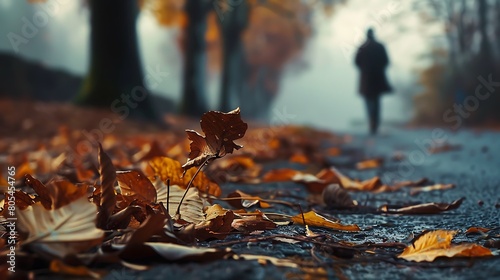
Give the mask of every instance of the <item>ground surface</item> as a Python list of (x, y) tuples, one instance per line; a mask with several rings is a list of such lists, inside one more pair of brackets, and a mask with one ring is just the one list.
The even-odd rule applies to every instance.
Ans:
[[(337, 242), (344, 241), (354, 244), (408, 244), (413, 237), (424, 230), (445, 229), (459, 230), (454, 242), (466, 241), (482, 244), (486, 241), (479, 235), (467, 235), (463, 232), (473, 226), (495, 229), (497, 236), (500, 225), (500, 172), (500, 133), (486, 130), (436, 131), (429, 129), (389, 128), (374, 138), (361, 133), (336, 133), (334, 144), (341, 153), (323, 158), (324, 162), (314, 162), (312, 155), (308, 164), (290, 162), (285, 149), (295, 149), (294, 143), (303, 144), (308, 135), (322, 136), (303, 128), (288, 129), (264, 128), (261, 132), (270, 131), (271, 138), (279, 138), (284, 158), (262, 162), (264, 172), (279, 168), (288, 167), (299, 170), (310, 170), (310, 165), (333, 166), (352, 178), (368, 179), (378, 175), (387, 184), (404, 180), (417, 180), (424, 177), (435, 183), (449, 183), (457, 185), (453, 189), (428, 192), (410, 195), (408, 189), (385, 193), (351, 192), (351, 196), (364, 207), (360, 210), (331, 210), (316, 202), (304, 185), (292, 182), (250, 183), (222, 183), (222, 197), (237, 189), (263, 197), (280, 192), (284, 194), (280, 199), (300, 204), (305, 212), (312, 209), (332, 217), (338, 217), (346, 224), (358, 224), (362, 231), (354, 233), (342, 232), (319, 228), (312, 228), (315, 233), (324, 234)], [(288, 225), (254, 235), (232, 234), (222, 240), (203, 242), (198, 245), (214, 247), (229, 247), (237, 254), (264, 255), (314, 264), (316, 270), (307, 272), (297, 268), (280, 267), (255, 261), (221, 260), (205, 263), (169, 263), (157, 264), (147, 271), (136, 271), (117, 265), (92, 267), (97, 270), (109, 271), (105, 279), (362, 279), (500, 279), (500, 261), (499, 256), (473, 259), (440, 259), (431, 263), (417, 264), (395, 258), (403, 249), (396, 246), (365, 248), (363, 258), (350, 258), (350, 252), (329, 252), (309, 242), (290, 243), (277, 241), (262, 240), (249, 242), (249, 238), (261, 238), (278, 234), (299, 237), (305, 236), (304, 226)], [(55, 104), (13, 104), (9, 101), (0, 101), (0, 108), (3, 112), (1, 120), (0, 163), (2, 170), (14, 162), (22, 163), (34, 158), (41, 163), (45, 157), (52, 159), (67, 151), (67, 146), (86, 140), (85, 134), (96, 130), (101, 119), (113, 117), (107, 112), (96, 111)], [(112, 131), (102, 135), (104, 146), (114, 159), (123, 154), (129, 157), (138, 153), (142, 147), (154, 140), (171, 156), (183, 161), (187, 153), (181, 148), (171, 150), (171, 146), (186, 140), (184, 128), (199, 129), (199, 123), (176, 118), (169, 118), (170, 130), (158, 129), (153, 126), (128, 122), (118, 123)], [(462, 197), (466, 199), (458, 209), (433, 215), (389, 215), (370, 212), (363, 208), (375, 209), (382, 204), (405, 204), (425, 202), (450, 202)], [(379, 168), (358, 171), (355, 167), (358, 161), (380, 157), (384, 162)], [(446, 142), (447, 151), (431, 154), (427, 152), (436, 133)], [(46, 166), (40, 166), (30, 172), (45, 183), (56, 173)], [(300, 213), (296, 208), (276, 204), (264, 211), (293, 215)], [(63, 279), (63, 276), (50, 274), (47, 268), (36, 272), (43, 279)], [(250, 151), (256, 143), (247, 140), (241, 153)], [(95, 153), (91, 152), (89, 162), (95, 164)], [(306, 143), (300, 153), (310, 151)], [(250, 124), (250, 130), (257, 126)], [(365, 250), (373, 252), (372, 257)]]
[[(417, 180), (424, 177), (436, 182), (456, 184), (456, 188), (444, 191), (435, 191), (411, 196), (405, 191), (378, 194), (354, 193), (353, 197), (362, 203), (369, 205), (378, 205), (388, 202), (408, 201), (421, 202), (450, 202), (461, 197), (467, 198), (458, 210), (432, 215), (413, 215), (407, 216), (347, 213), (323, 210), (342, 219), (346, 224), (357, 223), (364, 231), (355, 234), (333, 233), (337, 238), (358, 243), (373, 242), (408, 242), (411, 234), (416, 234), (426, 229), (451, 229), (460, 231), (455, 240), (461, 241), (482, 242), (477, 236), (466, 236), (463, 231), (472, 226), (479, 226), (489, 228), (496, 228), (500, 226), (500, 208), (494, 206), (500, 201), (500, 174), (498, 170), (500, 166), (500, 132), (464, 130), (457, 133), (446, 131), (449, 143), (462, 146), (456, 150), (424, 156), (422, 160), (415, 156), (415, 161), (406, 160), (414, 168), (408, 173), (407, 163), (390, 161), (396, 152), (408, 155), (415, 151), (424, 151), (415, 143), (432, 139), (432, 129), (411, 129), (393, 128), (376, 137), (368, 137), (362, 134), (352, 135), (354, 141), (343, 146), (344, 151), (351, 151), (350, 155), (330, 158), (331, 162), (352, 177), (366, 179), (378, 173), (382, 178), (389, 173), (391, 179)], [(360, 262), (345, 260), (325, 260), (324, 266), (328, 272), (328, 278), (336, 279), (500, 279), (500, 259), (496, 257), (484, 259), (460, 259), (456, 260), (442, 259), (430, 264), (416, 265), (410, 263), (406, 265), (375, 261)], [(206, 264), (182, 264), (160, 265), (147, 272), (135, 272), (125, 269), (114, 270), (107, 279), (201, 279), (301, 279), (305, 276), (293, 269), (281, 268), (270, 265), (263, 266), (254, 261), (226, 261), (222, 260)], [(309, 258), (312, 245), (260, 242), (258, 243), (242, 243), (231, 246), (236, 252), (268, 255), (283, 258), (298, 256)], [(301, 185), (293, 183), (272, 183), (258, 186), (239, 184), (229, 184), (222, 187), (225, 193), (238, 189), (250, 192), (263, 192), (278, 188), (293, 190), (297, 196), (307, 196), (307, 192)], [(353, 168), (354, 159), (379, 157), (386, 158), (383, 168), (364, 171), (359, 171)], [(288, 226), (264, 233), (269, 234), (282, 233), (292, 235), (304, 234), (301, 226)], [(237, 240), (243, 236), (234, 236), (222, 241)], [(283, 207), (280, 211), (295, 211)], [(216, 241), (206, 245), (216, 245)]]

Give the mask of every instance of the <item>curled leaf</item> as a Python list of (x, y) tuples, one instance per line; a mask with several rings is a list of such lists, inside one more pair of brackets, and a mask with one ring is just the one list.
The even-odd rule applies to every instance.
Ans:
[[(324, 217), (313, 211), (308, 211), (310, 212), (304, 213), (305, 224), (310, 226), (314, 226), (332, 229), (336, 230), (349, 231), (360, 231), (360, 229), (356, 224), (350, 225), (345, 225), (338, 222), (333, 221)], [(296, 215), (291, 218), (294, 223), (304, 224), (303, 218), (301, 214)]]
[(194, 166), (199, 166), (208, 159), (211, 158), (222, 157), (228, 153), (232, 153), (234, 149), (240, 149), (242, 146), (235, 144), (233, 141), (241, 138), (245, 135), (248, 125), (241, 120), (240, 109), (238, 108), (230, 112), (226, 113), (215, 111), (209, 111), (202, 116), (200, 123), (201, 128), (205, 135), (204, 136), (193, 130), (187, 130), (188, 137), (191, 141), (190, 148), (190, 153), (187, 161), (182, 167), (186, 170)]
[(385, 213), (394, 214), (435, 214), (440, 213), (446, 211), (457, 209), (461, 204), (465, 198), (461, 198), (456, 200), (451, 203), (429, 203), (419, 204), (408, 206), (402, 207), (387, 205), (382, 205), (378, 210)]
[(45, 185), (35, 178), (30, 175), (31, 174), (26, 174), (25, 177), (25, 181), (28, 186), (32, 187), (35, 192), (37, 193), (38, 197), (37, 197), (40, 202), (44, 207), (46, 209), (51, 209), (52, 205), (52, 198), (50, 197), (50, 193), (48, 189)]
[(430, 262), (434, 261), (437, 257), (472, 257), (491, 256), (492, 254), (490, 250), (480, 245), (467, 243), (455, 245), (451, 243), (453, 237), (457, 231), (439, 230), (434, 231), (428, 232), (421, 236), (410, 245), (404, 249), (404, 251), (397, 257), (410, 261), (421, 262), (425, 261)]
[(99, 204), (100, 208), (97, 220), (100, 228), (106, 228), (107, 221), (113, 212), (115, 208), (116, 202), (116, 195), (114, 189), (114, 185), (116, 181), (116, 170), (110, 158), (104, 151), (101, 144), (99, 142), (98, 150), (98, 154), (99, 170), (101, 185), (101, 193), (100, 200)]

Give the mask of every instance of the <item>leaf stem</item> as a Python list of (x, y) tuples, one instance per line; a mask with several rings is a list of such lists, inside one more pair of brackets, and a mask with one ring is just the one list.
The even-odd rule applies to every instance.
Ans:
[(177, 215), (180, 219), (180, 209), (183, 202), (194, 180), (203, 167), (208, 164), (210, 160), (219, 157), (216, 155), (212, 155), (208, 157), (207, 157), (201, 165), (200, 165), (195, 173), (190, 180), (182, 197), (177, 208), (176, 213), (176, 217)]

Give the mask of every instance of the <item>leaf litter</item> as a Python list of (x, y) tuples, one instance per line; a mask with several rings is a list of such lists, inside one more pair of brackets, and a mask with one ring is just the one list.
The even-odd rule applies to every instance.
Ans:
[[(11, 158), (17, 168), (16, 200), (19, 236), (16, 245), (24, 254), (45, 261), (50, 272), (59, 274), (99, 278), (105, 274), (97, 267), (107, 263), (120, 263), (125, 266), (146, 269), (158, 263), (171, 262), (206, 262), (218, 259), (255, 260), (261, 264), (297, 268), (307, 275), (327, 275), (325, 267), (329, 260), (379, 261), (394, 262), (393, 257), (416, 262), (431, 262), (440, 257), (477, 257), (492, 256), (494, 252), (476, 243), (450, 243), (457, 231), (439, 230), (427, 231), (405, 248), (398, 242), (370, 243), (350, 242), (345, 234), (369, 234), (371, 226), (345, 223), (318, 210), (333, 213), (344, 210), (367, 214), (434, 215), (459, 208), (464, 198), (448, 203), (406, 203), (399, 205), (385, 204), (377, 208), (363, 206), (350, 195), (359, 192), (370, 194), (406, 191), (411, 195), (431, 191), (440, 191), (454, 188), (453, 184), (432, 184), (426, 179), (386, 184), (377, 176), (362, 180), (351, 178), (327, 163), (327, 158), (342, 154), (340, 144), (350, 139), (301, 127), (288, 126), (275, 128), (271, 134), (260, 128), (251, 129), (241, 120), (239, 108), (227, 113), (211, 111), (202, 116), (200, 124), (204, 135), (192, 130), (186, 130), (187, 137), (172, 133), (165, 135), (165, 140), (134, 136), (124, 141), (112, 135), (103, 138), (97, 146), (76, 158), (64, 150), (64, 146), (78, 141), (78, 133), (72, 135), (64, 128), (52, 140), (53, 145), (32, 152), (29, 146), (17, 145), (18, 154), (29, 155)], [(278, 258), (266, 255), (245, 253), (232, 248), (235, 244), (267, 242), (272, 241), (296, 246), (311, 244), (311, 257)], [(293, 191), (277, 189), (263, 193), (235, 190), (222, 197), (224, 184), (230, 182), (249, 186), (273, 183), (290, 182), (306, 187), (311, 196), (320, 196), (319, 203), (305, 204), (305, 197), (294, 197)], [(380, 158), (357, 162), (355, 167), (360, 170), (381, 168), (383, 162)], [(271, 161), (282, 160), (305, 168), (266, 168)], [(479, 233), (485, 235), (489, 229), (473, 227), (466, 234)], [(9, 197), (6, 193), (2, 215), (6, 219)], [(281, 214), (272, 209), (288, 209)], [(324, 147), (322, 141), (328, 142), (330, 146)], [(497, 240), (493, 235), (490, 244)], [(237, 235), (241, 238), (227, 238)]]

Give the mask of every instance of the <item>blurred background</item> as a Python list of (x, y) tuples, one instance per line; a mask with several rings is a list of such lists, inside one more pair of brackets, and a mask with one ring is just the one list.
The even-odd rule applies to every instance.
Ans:
[(231, 110), (240, 105), (243, 116), (272, 124), (300, 123), (335, 131), (351, 131), (366, 128), (366, 115), (363, 101), (358, 92), (358, 71), (353, 63), (357, 49), (366, 39), (366, 28), (373, 27), (378, 40), (385, 45), (391, 62), (386, 74), (395, 91), (384, 96), (382, 105), (383, 127), (411, 123), (429, 125), (447, 125), (454, 130), (463, 124), (478, 125), (496, 125), (500, 120), (500, 85), (500, 0), (184, 0), (52, 0), (40, 1), (0, 0), (0, 97), (31, 101), (72, 102), (79, 105), (108, 108), (118, 114), (130, 111), (132, 116), (154, 119), (165, 113), (183, 114), (197, 118), (208, 109)]

